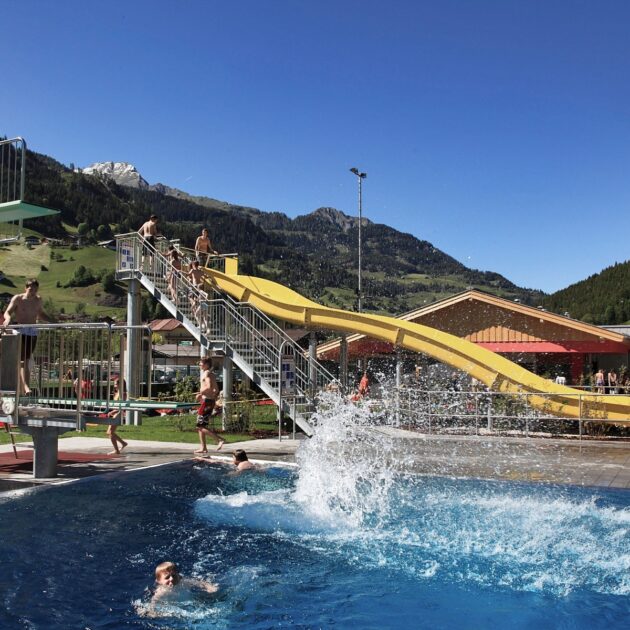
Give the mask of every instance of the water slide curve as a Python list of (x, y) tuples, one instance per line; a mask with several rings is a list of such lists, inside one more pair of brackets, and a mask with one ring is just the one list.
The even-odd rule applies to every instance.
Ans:
[(231, 265), (227, 265), (227, 273), (205, 268), (208, 283), (239, 301), (250, 303), (271, 317), (305, 327), (327, 329), (351, 334), (358, 333), (407, 349), (425, 354), (466, 373), (483, 383), (493, 391), (524, 394), (531, 406), (551, 415), (592, 420), (610, 420), (617, 424), (630, 425), (630, 396), (597, 395), (558, 385), (531, 372), (495, 353), (458, 337), (421, 324), (399, 320), (394, 317), (346, 311), (323, 306), (278, 283), (257, 277), (230, 273)]

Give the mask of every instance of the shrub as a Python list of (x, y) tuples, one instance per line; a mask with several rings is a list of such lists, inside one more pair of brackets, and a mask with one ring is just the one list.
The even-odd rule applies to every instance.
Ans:
[(66, 283), (65, 287), (81, 287), (88, 286), (97, 282), (97, 279), (91, 269), (87, 268), (83, 265), (79, 265), (75, 270), (74, 274), (70, 280)]
[(195, 395), (199, 388), (199, 380), (191, 376), (187, 376), (177, 381), (175, 385), (175, 399), (179, 402), (194, 402), (195, 398)]

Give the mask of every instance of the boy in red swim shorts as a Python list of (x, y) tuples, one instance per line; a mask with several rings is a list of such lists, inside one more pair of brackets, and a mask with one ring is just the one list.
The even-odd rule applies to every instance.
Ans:
[(206, 357), (200, 360), (200, 390), (196, 395), (196, 400), (201, 402), (198, 412), (197, 419), (197, 429), (200, 441), (200, 449), (195, 451), (195, 453), (208, 454), (206, 439), (207, 434), (211, 436), (217, 441), (217, 450), (221, 449), (225, 442), (222, 437), (209, 427), (210, 420), (217, 396), (219, 391), (215, 377), (211, 370), (212, 364), (210, 357)]

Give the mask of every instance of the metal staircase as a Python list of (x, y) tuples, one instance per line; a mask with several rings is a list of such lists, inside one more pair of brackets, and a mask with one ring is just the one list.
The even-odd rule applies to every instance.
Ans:
[(168, 254), (169, 241), (158, 239), (154, 246), (136, 232), (117, 236), (117, 279), (123, 280), (136, 279), (174, 318), (178, 319), (203, 347), (224, 352), (244, 374), (257, 384), (264, 393), (309, 436), (313, 433), (308, 421), (314, 410), (315, 395), (333, 380), (333, 376), (315, 360), (304, 355), (304, 351), (270, 318), (247, 303), (236, 302), (230, 296), (217, 292), (206, 279), (202, 287), (196, 287), (187, 278), (186, 273), (190, 259), (184, 249), (175, 249), (182, 269), (178, 270), (173, 266), (173, 254)]

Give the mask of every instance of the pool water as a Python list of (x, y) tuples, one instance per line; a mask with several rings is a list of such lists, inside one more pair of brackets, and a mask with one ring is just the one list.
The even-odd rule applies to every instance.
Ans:
[[(630, 493), (392, 474), (347, 468), (348, 478), (326, 465), (324, 477), (312, 474), (307, 453), (299, 470), (276, 466), (230, 478), (228, 467), (186, 463), (108, 476), (36, 491), (0, 502), (1, 628), (330, 628), (626, 628), (630, 612)], [(216, 581), (221, 587), (217, 597), (194, 597), (165, 606), (159, 619), (143, 617), (156, 563), (175, 560), (185, 575)]]

